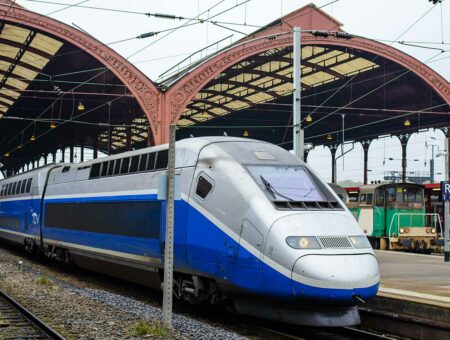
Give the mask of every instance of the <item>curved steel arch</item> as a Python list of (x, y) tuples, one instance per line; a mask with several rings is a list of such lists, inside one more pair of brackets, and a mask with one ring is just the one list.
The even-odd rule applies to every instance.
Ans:
[[(219, 54), (206, 61), (180, 79), (165, 93), (161, 116), (162, 125), (176, 124), (180, 118), (183, 111), (195, 95), (214, 78), (226, 69), (247, 58), (274, 48), (282, 48), (292, 46), (293, 39), (290, 33), (292, 27), (297, 26), (306, 29), (319, 29), (334, 27), (336, 31), (340, 31), (340, 24), (313, 5), (309, 5), (288, 15), (277, 25), (271, 27), (251, 37), (246, 41)], [(328, 45), (352, 48), (373, 54), (389, 60), (402, 66), (406, 69), (414, 73), (421, 78), (450, 105), (450, 84), (436, 72), (418, 60), (401, 51), (389, 46), (366, 38), (356, 37), (349, 39), (342, 39), (331, 35), (327, 37), (319, 37), (308, 34), (302, 34), (302, 45)], [(165, 128), (159, 135), (163, 138), (156, 143), (165, 143), (169, 139)], [(285, 34), (280, 34), (280, 26), (284, 30)]]
[(109, 69), (128, 88), (142, 108), (148, 119), (151, 130), (149, 133), (149, 140), (153, 140), (157, 137), (158, 113), (158, 98), (161, 94), (160, 90), (153, 84), (151, 80), (134, 66), (116, 52), (90, 36), (80, 31), (54, 19), (33, 12), (22, 8), (14, 7), (0, 3), (0, 18), (4, 18), (5, 21), (18, 24), (38, 30), (47, 33), (61, 40), (69, 43), (83, 50)]

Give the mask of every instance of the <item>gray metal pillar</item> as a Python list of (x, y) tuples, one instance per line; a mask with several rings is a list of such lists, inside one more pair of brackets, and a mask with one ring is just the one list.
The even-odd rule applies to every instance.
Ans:
[(293, 149), (296, 156), (303, 160), (304, 160), (304, 133), (301, 127), (301, 29), (298, 27), (294, 27), (293, 32), (293, 88), (293, 135)]

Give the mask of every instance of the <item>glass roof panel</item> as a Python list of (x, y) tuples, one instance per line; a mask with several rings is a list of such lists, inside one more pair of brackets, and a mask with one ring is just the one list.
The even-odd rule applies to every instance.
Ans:
[(26, 39), (30, 32), (30, 31), (24, 28), (8, 24), (5, 24), (2, 31), (1, 36), (3, 38), (12, 41), (20, 43), (23, 43)]
[(30, 45), (30, 46), (36, 48), (49, 54), (54, 55), (59, 49), (63, 44), (63, 43), (59, 41), (44, 35), (38, 32)]

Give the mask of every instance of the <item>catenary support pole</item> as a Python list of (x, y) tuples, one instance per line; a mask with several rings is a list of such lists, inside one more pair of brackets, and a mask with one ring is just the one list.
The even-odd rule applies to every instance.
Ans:
[(163, 324), (172, 329), (172, 301), (173, 297), (172, 293), (173, 281), (173, 262), (174, 252), (173, 248), (174, 236), (174, 202), (175, 160), (175, 141), (176, 125), (170, 125), (170, 131), (169, 150), (168, 161), (167, 184), (166, 215), (166, 230), (165, 239), (164, 262), (164, 272), (163, 295), (163, 305), (162, 316)]
[(301, 29), (298, 27), (294, 27), (293, 34), (293, 69), (293, 87), (294, 85), (293, 99), (293, 149), (296, 156), (303, 160), (304, 160), (304, 132), (301, 128)]
[[(445, 243), (444, 248), (444, 262), (450, 262), (450, 213), (449, 208), (450, 210), (450, 205), (449, 201), (444, 201), (444, 229), (445, 227), (444, 240)], [(449, 159), (450, 145), (450, 141), (449, 134), (450, 136), (450, 131), (447, 132), (447, 137), (445, 141), (445, 176), (444, 180), (446, 181), (450, 180), (449, 176), (450, 166)]]

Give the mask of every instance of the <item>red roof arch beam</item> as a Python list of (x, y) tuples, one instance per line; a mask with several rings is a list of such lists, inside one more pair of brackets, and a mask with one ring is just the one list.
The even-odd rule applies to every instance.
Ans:
[[(156, 125), (158, 125), (158, 114), (161, 92), (152, 81), (133, 65), (113, 50), (91, 36), (63, 23), (48, 17), (32, 12), (20, 7), (12, 6), (8, 3), (4, 4), (0, 3), (0, 18), (5, 18), (2, 21), (6, 27), (21, 28), (40, 36), (48, 38), (63, 45), (69, 44), (75, 48), (81, 51), (107, 70), (124, 84), (128, 93), (136, 100), (149, 123), (150, 131), (148, 134), (148, 139), (151, 143), (158, 138)], [(0, 43), (8, 47), (21, 48), (25, 42), (14, 41), (11, 37), (4, 36), (0, 38)], [(40, 57), (46, 57), (50, 59), (54, 56), (47, 51), (38, 48), (31, 43), (26, 52), (36, 52), (38, 49), (41, 54), (46, 52), (46, 56), (40, 55)], [(1, 110), (9, 107), (4, 104), (13, 105), (7, 101), (0, 99)], [(4, 48), (0, 54), (0, 63), (7, 57), (11, 59), (13, 56), (3, 56)], [(32, 65), (28, 65), (29, 69), (36, 63)], [(19, 63), (16, 67), (21, 67)], [(57, 49), (54, 54), (58, 53)]]
[[(308, 32), (302, 33), (302, 88), (307, 91), (316, 86), (350, 77), (356, 72), (362, 72), (375, 69), (381, 65), (384, 60), (404, 69), (418, 77), (445, 103), (450, 104), (450, 85), (444, 78), (424, 64), (412, 57), (392, 47), (366, 38), (349, 36), (341, 28), (341, 24), (311, 4), (291, 13), (259, 30), (253, 34), (210, 57), (197, 63), (195, 68), (187, 68), (162, 85), (168, 88), (164, 96), (160, 114), (161, 126), (160, 138), (155, 142), (163, 143), (168, 141), (167, 128), (168, 124), (177, 124), (182, 127), (199, 123), (264, 102), (274, 100), (276, 96), (268, 91), (266, 85), (256, 84), (253, 80), (259, 77), (264, 83), (264, 76), (271, 76), (275, 84), (288, 84), (293, 70), (289, 70), (293, 40), (292, 27), (300, 27)], [(329, 65), (324, 64), (319, 55), (336, 53), (336, 59)], [(251, 72), (245, 73), (247, 66), (259, 58), (261, 68), (253, 68)], [(264, 69), (264, 65), (270, 65), (271, 57), (279, 66), (276, 70)], [(307, 75), (311, 78), (319, 77), (322, 81), (308, 83)], [(240, 86), (249, 94), (245, 96), (237, 95)], [(353, 71), (350, 62), (359, 62), (359, 69)], [(221, 77), (232, 74), (225, 83), (221, 83)], [(261, 96), (258, 102), (251, 96)], [(285, 85), (285, 91), (289, 91)]]

